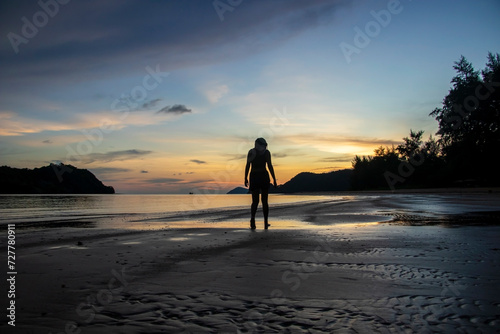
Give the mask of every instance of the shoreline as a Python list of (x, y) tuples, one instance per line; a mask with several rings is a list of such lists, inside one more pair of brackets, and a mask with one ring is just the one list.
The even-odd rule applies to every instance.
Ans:
[[(485, 225), (500, 224), (500, 193), (481, 192), (475, 193), (396, 193), (367, 192), (363, 193), (326, 194), (318, 195), (318, 199), (287, 203), (287, 202), (270, 203), (270, 222), (275, 221), (275, 227), (284, 228), (313, 228), (317, 226), (351, 223), (373, 223), (382, 222), (403, 223), (407, 225), (444, 224), (458, 220), (462, 224), (480, 224), (483, 219)], [(33, 230), (59, 227), (141, 229), (160, 229), (165, 228), (202, 227), (246, 228), (249, 220), (250, 206), (237, 205), (218, 208), (214, 207), (184, 211), (132, 213), (94, 213), (71, 216), (59, 216), (41, 220), (17, 221), (16, 225), (20, 230), (29, 229)], [(256, 219), (262, 220), (261, 206), (259, 206)], [(0, 224), (0, 229), (6, 227), (7, 220), (4, 224)]]
[(380, 194), (463, 194), (496, 194), (500, 193), (500, 187), (448, 187), (444, 188), (404, 188), (392, 190), (388, 189), (382, 190), (353, 190), (337, 191), (315, 192), (305, 192), (283, 193), (278, 193), (276, 194), (291, 195), (310, 195), (308, 196), (323, 195), (327, 196), (330, 195), (356, 195), (371, 194), (375, 195)]
[[(494, 332), (500, 330), (500, 292), (497, 288), (500, 283), (500, 226), (471, 226), (470, 220), (458, 221), (466, 212), (500, 210), (499, 195), (473, 195), (469, 196), (413, 195), (403, 196), (362, 196), (271, 207), (271, 228), (263, 231), (259, 209), (256, 232), (248, 229), (248, 209), (199, 211), (181, 221), (178, 216), (145, 217), (138, 215), (122, 221), (122, 217), (115, 217), (115, 224), (105, 217), (92, 228), (64, 227), (21, 229), (16, 234), (16, 263), (18, 270), (16, 285), (16, 328), (35, 333), (78, 331), (82, 333), (131, 332), (239, 333), (244, 332), (362, 332), (392, 331), (397, 332)], [(399, 212), (416, 221), (448, 217), (452, 225), (422, 226), (407, 226), (400, 222), (379, 222), (380, 217), (391, 218)], [(4, 321), (0, 326), (2, 332), (9, 327)]]

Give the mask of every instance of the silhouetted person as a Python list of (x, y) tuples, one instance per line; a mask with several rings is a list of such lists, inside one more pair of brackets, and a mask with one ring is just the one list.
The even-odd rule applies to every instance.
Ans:
[(255, 147), (249, 150), (245, 170), (245, 186), (248, 186), (248, 178), (247, 178), (251, 165), (250, 178), (250, 186), (249, 188), (252, 194), (251, 217), (250, 223), (252, 229), (256, 229), (255, 221), (255, 217), (259, 201), (259, 194), (261, 194), (263, 212), (264, 216), (264, 226), (266, 230), (270, 225), (268, 219), (269, 208), (268, 203), (268, 195), (270, 183), (270, 180), (268, 172), (266, 168), (266, 163), (273, 180), (274, 187), (277, 187), (276, 179), (273, 166), (271, 160), (271, 154), (269, 150), (267, 150), (267, 143), (264, 138), (258, 138), (255, 142)]

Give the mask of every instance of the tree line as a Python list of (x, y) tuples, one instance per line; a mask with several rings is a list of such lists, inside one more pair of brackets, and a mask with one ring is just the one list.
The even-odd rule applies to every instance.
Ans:
[(451, 88), (443, 100), (442, 106), (433, 110), (430, 114), (438, 123), (438, 130), (435, 138), (431, 135), (427, 141), (423, 140), (424, 131), (410, 130), (409, 136), (404, 138), (400, 145), (389, 147), (381, 146), (374, 150), (374, 156), (355, 156), (352, 162), (353, 170), (351, 177), (351, 187), (356, 190), (367, 189), (385, 189), (464, 186), (500, 186), (498, 159), (500, 139), (500, 54), (489, 52), (487, 58), (486, 66), (482, 71), (475, 70), (472, 64), (463, 56), (453, 64), (456, 74), (451, 81)]

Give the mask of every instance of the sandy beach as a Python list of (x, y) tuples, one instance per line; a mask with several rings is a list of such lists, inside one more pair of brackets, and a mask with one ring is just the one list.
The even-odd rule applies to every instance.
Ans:
[(500, 196), (497, 192), (465, 195), (402, 194), (369, 195), (332, 202), (327, 200), (296, 205), (282, 205), (271, 208), (272, 226), (266, 232), (261, 221), (256, 232), (248, 229), (248, 209), (236, 209), (228, 211), (208, 210), (183, 216), (147, 217), (128, 217), (127, 229), (120, 225), (121, 217), (105, 229), (97, 220), (89, 229), (87, 224), (59, 227), (17, 229), (16, 328), (8, 326), (5, 320), (0, 324), (1, 333), (463, 333), (495, 333), (500, 331), (500, 228), (499, 224)]

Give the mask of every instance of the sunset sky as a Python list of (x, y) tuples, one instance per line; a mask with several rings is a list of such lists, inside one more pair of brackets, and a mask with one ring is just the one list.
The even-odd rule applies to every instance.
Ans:
[(119, 193), (158, 193), (225, 192), (243, 183), (246, 154), (258, 136), (266, 138), (272, 155), (278, 183), (282, 184), (301, 171), (322, 172), (350, 168), (353, 156), (370, 154), (380, 145), (397, 145), (411, 130), (425, 130), (424, 139), (437, 131), (437, 123), (429, 114), (447, 94), (454, 71), (452, 65), (462, 54), (478, 69), (484, 68), (488, 51), (500, 53), (500, 0), (461, 1), (423, 0), (380, 1), (276, 0), (97, 1), (42, 0), (38, 1), (3, 1), (0, 5), (0, 165), (32, 168), (60, 162), (89, 170)]

